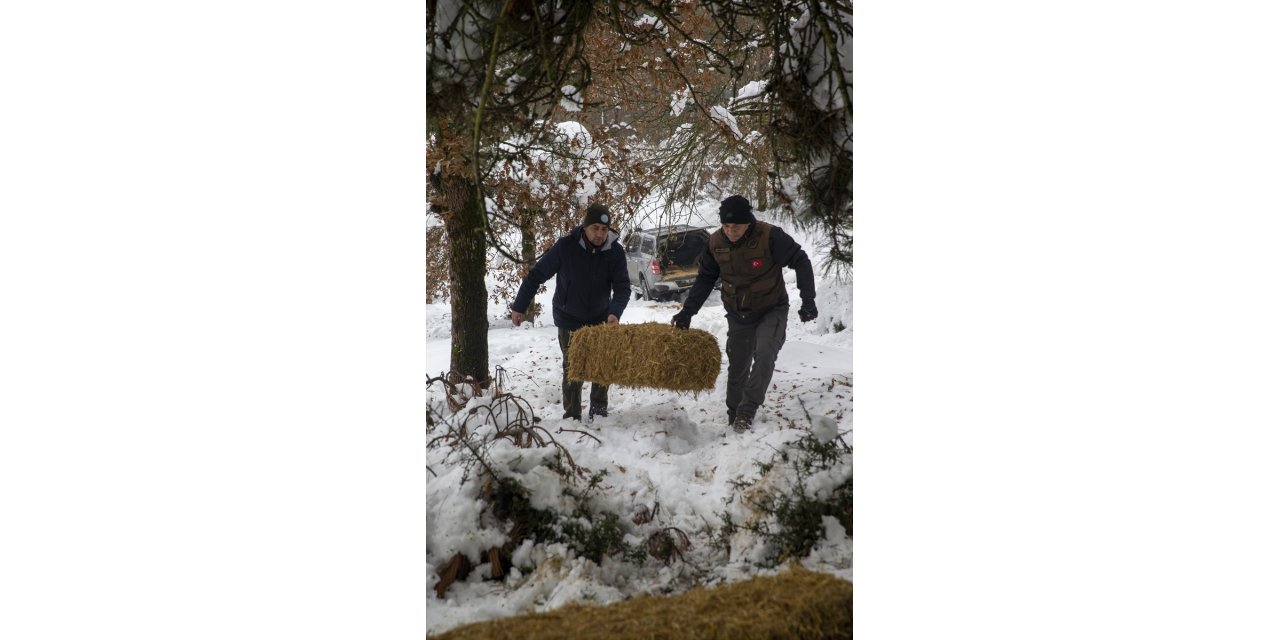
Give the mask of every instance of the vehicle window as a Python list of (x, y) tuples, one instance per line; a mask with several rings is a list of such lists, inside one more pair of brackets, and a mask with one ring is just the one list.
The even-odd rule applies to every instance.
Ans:
[(654, 239), (651, 237), (644, 237), (642, 243), (642, 252), (646, 254), (653, 254), (655, 247)]
[(626, 252), (630, 253), (634, 253), (638, 245), (639, 238), (636, 234), (632, 234), (627, 238), (625, 246)]
[(694, 263), (705, 250), (710, 236), (704, 232), (695, 230), (671, 235), (665, 239), (664, 258), (668, 262), (682, 265)]

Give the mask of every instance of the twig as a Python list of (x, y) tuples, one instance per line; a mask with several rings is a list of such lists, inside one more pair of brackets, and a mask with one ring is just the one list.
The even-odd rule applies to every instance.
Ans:
[(557, 433), (573, 433), (589, 437), (595, 440), (598, 444), (602, 444), (602, 441), (597, 438), (593, 435), (588, 432), (584, 431), (576, 430), (571, 429), (559, 428)]

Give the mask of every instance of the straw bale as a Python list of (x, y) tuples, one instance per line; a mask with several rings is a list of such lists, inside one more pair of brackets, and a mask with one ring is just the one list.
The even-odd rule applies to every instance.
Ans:
[(721, 354), (718, 343), (712, 334), (698, 329), (678, 329), (666, 324), (650, 322), (639, 324), (602, 324), (578, 329), (573, 334), (568, 353), (570, 380), (582, 380), (627, 387), (649, 387), (680, 391), (700, 391), (713, 389), (720, 370)]
[(672, 640), (754, 640), (767, 639), (823, 640), (852, 637), (852, 583), (828, 574), (813, 572), (796, 566), (775, 576), (765, 576), (708, 589), (699, 588), (677, 596), (640, 596), (606, 606), (570, 605), (549, 612), (529, 614), (457, 627), (439, 636), (442, 640), (583, 640), (587, 639), (634, 640), (657, 638)]

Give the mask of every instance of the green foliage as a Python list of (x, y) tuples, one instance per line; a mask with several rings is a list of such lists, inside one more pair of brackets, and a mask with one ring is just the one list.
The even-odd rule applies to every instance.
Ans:
[(548, 539), (554, 537), (556, 516), (552, 511), (534, 508), (528, 499), (528, 490), (515, 479), (507, 477), (498, 480), (497, 487), (492, 496), (490, 502), (493, 515), (500, 520), (515, 522), (522, 528), (524, 533), (537, 539)]
[[(682, 558), (689, 545), (688, 536), (681, 530), (654, 522), (655, 508), (648, 518), (629, 520), (601, 506), (598, 494), (606, 488), (607, 470), (592, 471), (576, 464), (567, 449), (539, 426), (526, 402), (517, 396), (497, 390), (490, 403), (478, 406), (450, 396), (445, 404), (456, 409), (451, 415), (441, 406), (428, 404), (428, 435), (440, 434), (428, 442), (428, 448), (447, 446), (465, 471), (461, 482), (467, 482), (472, 470), (479, 469), (483, 496), (494, 519), (510, 525), (507, 543), (498, 549), (504, 563), (509, 565), (512, 551), (522, 540), (531, 539), (538, 543), (563, 543), (578, 555), (600, 564), (607, 557), (642, 565), (651, 556), (665, 563)], [(493, 443), (504, 439), (526, 449), (553, 448), (554, 454), (546, 457), (544, 464), (561, 479), (561, 494), (568, 499), (567, 509), (544, 509), (533, 506), (530, 490), (520, 482), (521, 475), (495, 462), (488, 452)], [(627, 541), (628, 535), (647, 536), (644, 543), (634, 544)], [(502, 374), (495, 375), (501, 388)]]
[(599, 485), (605, 474), (602, 470), (593, 475), (584, 491), (578, 492), (567, 486), (564, 494), (574, 497), (576, 505), (571, 514), (533, 507), (529, 499), (529, 491), (516, 478), (504, 477), (499, 479), (489, 501), (491, 512), (498, 520), (511, 522), (522, 538), (532, 538), (539, 543), (564, 543), (578, 555), (600, 564), (606, 556), (614, 556), (639, 565), (645, 561), (646, 553), (643, 547), (626, 543), (627, 532), (618, 513), (596, 511), (588, 505), (587, 495)]
[(698, 533), (708, 539), (711, 547), (727, 554), (731, 551), (732, 537), (740, 528), (734, 522), (728, 511), (723, 511), (718, 513), (719, 519), (718, 526), (708, 522)]
[(646, 557), (646, 551), (639, 546), (628, 544), (624, 537), (626, 533), (621, 526), (621, 519), (616, 513), (606, 512), (591, 520), (583, 518), (562, 520), (560, 525), (561, 535), (557, 541), (565, 543), (578, 554), (600, 564), (605, 556), (617, 556), (624, 560), (637, 564), (643, 564)]
[(733, 536), (740, 531), (748, 531), (765, 542), (768, 548), (763, 565), (769, 567), (807, 556), (824, 538), (823, 516), (835, 517), (849, 534), (852, 523), (852, 473), (827, 496), (810, 495), (805, 489), (808, 479), (850, 461), (851, 449), (838, 437), (823, 443), (809, 432), (799, 439), (788, 444), (767, 461), (754, 461), (759, 474), (755, 478), (730, 481), (734, 490), (726, 500), (727, 505), (739, 500), (759, 515), (738, 523), (728, 510), (721, 512), (719, 526), (707, 524), (701, 531), (713, 547), (727, 553), (731, 550)]

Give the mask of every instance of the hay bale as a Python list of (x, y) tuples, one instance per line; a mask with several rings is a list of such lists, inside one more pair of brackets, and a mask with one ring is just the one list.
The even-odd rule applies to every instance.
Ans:
[(721, 355), (717, 340), (710, 333), (697, 329), (678, 329), (669, 325), (651, 322), (639, 324), (599, 324), (574, 331), (568, 351), (568, 379), (631, 387), (650, 387), (681, 391), (700, 391), (713, 389), (720, 370)]
[(647, 640), (653, 638), (673, 640), (752, 640), (775, 639), (820, 640), (852, 637), (852, 583), (825, 573), (812, 572), (798, 566), (774, 576), (765, 576), (709, 589), (699, 588), (677, 596), (640, 596), (606, 606), (569, 605), (549, 612), (523, 615), (456, 627), (440, 636), (441, 640), (487, 640), (570, 639)]

